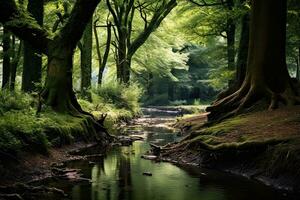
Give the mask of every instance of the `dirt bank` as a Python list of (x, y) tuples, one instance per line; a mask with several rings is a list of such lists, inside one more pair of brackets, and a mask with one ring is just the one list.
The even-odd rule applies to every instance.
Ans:
[(206, 118), (205, 114), (196, 115), (178, 120), (175, 126), (187, 135), (183, 141), (173, 146), (162, 154), (164, 160), (170, 161), (182, 164), (188, 164), (223, 170), (249, 177), (273, 186), (277, 188), (291, 191), (296, 193), (300, 193), (300, 106), (284, 109), (280, 109), (273, 111), (264, 111), (238, 116), (210, 126), (205, 126)]

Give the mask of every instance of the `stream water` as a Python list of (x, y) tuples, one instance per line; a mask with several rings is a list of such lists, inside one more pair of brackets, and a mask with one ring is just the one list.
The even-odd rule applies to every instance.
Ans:
[[(125, 131), (127, 134), (143, 136), (146, 140), (134, 142), (131, 146), (116, 147), (111, 150), (102, 158), (74, 161), (67, 163), (67, 167), (81, 169), (83, 177), (92, 180), (74, 184), (69, 181), (57, 181), (50, 184), (63, 189), (70, 195), (73, 200), (177, 200), (285, 200), (290, 198), (283, 194), (259, 183), (242, 177), (220, 172), (218, 171), (202, 169), (195, 167), (179, 167), (170, 163), (162, 162), (157, 163), (153, 161), (141, 159), (141, 157), (149, 148), (149, 142), (159, 145), (163, 145), (169, 142), (173, 142), (180, 139), (176, 135), (167, 125), (175, 119), (180, 113), (176, 111), (155, 109), (143, 109), (144, 116), (134, 121), (132, 125), (127, 126)], [(142, 174), (147, 171), (153, 176), (146, 176)]]

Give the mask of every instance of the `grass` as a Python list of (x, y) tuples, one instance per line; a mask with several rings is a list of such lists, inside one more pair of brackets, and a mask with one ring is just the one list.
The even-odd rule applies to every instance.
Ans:
[[(13, 154), (17, 154), (23, 151), (29, 151), (47, 154), (49, 147), (60, 146), (81, 140), (85, 141), (94, 139), (96, 136), (89, 124), (89, 119), (85, 118), (73, 117), (69, 115), (56, 113), (51, 110), (45, 110), (37, 116), (36, 113), (36, 100), (33, 96), (19, 92), (2, 91), (0, 94), (0, 155)], [(89, 111), (97, 117), (104, 113), (109, 114), (104, 124), (112, 133), (117, 123), (123, 120), (129, 120), (139, 114), (140, 109), (138, 101), (141, 95), (141, 91), (138, 86), (134, 84), (128, 87), (115, 85), (110, 84), (93, 91), (93, 104), (84, 100), (78, 99), (84, 110)]]

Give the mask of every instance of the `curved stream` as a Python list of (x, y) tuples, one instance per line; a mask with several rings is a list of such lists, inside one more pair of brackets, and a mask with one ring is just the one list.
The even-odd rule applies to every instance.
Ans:
[[(160, 145), (179, 140), (175, 133), (166, 125), (175, 120), (175, 117), (181, 113), (175, 111), (155, 109), (143, 109), (144, 116), (134, 121), (132, 125), (127, 126), (125, 132), (131, 135), (139, 135), (144, 137), (145, 141), (135, 141), (132, 146), (117, 147), (109, 151), (105, 157), (91, 160), (87, 160), (73, 161), (67, 164), (69, 168), (79, 168), (83, 174), (83, 177), (92, 180), (89, 182), (85, 182), (73, 184), (66, 181), (59, 181), (59, 186), (69, 193), (73, 200), (179, 200), (284, 200), (289, 198), (271, 188), (254, 181), (241, 177), (212, 170), (201, 169), (194, 167), (179, 167), (170, 163), (162, 162), (157, 163), (153, 161), (141, 159), (141, 157), (149, 148), (149, 142), (155, 143)], [(153, 176), (146, 176), (142, 174), (147, 171)]]

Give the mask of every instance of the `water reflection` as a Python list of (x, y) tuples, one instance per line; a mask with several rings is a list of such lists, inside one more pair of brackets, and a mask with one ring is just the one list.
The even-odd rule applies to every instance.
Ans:
[[(200, 170), (192, 167), (180, 168), (168, 163), (155, 163), (151, 161), (141, 159), (140, 156), (149, 148), (147, 143), (143, 142), (136, 142), (130, 147), (123, 147), (114, 149), (104, 158), (97, 161), (97, 163), (90, 165), (88, 161), (83, 162), (81, 161), (72, 162), (71, 166), (83, 169), (84, 176), (92, 180), (92, 184), (83, 184), (74, 186), (71, 193), (74, 200), (154, 200), (182, 200), (186, 199), (191, 200), (261, 200), (266, 200), (270, 199), (275, 200), (288, 199), (269, 188), (250, 180), (214, 171), (204, 170)], [(147, 170), (153, 174), (152, 178), (141, 174)]]
[[(155, 142), (161, 145), (178, 139), (170, 129), (161, 127), (159, 130), (156, 125), (154, 129), (152, 124), (157, 125), (156, 117), (149, 117), (141, 120), (144, 127), (148, 120), (151, 122), (147, 128), (147, 137), (145, 141), (134, 142), (133, 146), (115, 148), (108, 153), (104, 158), (100, 158), (89, 160), (69, 162), (68, 167), (82, 169), (83, 177), (91, 179), (91, 183), (85, 183), (67, 186), (64, 182), (64, 189), (69, 192), (73, 200), (270, 200), (286, 200), (291, 198), (284, 196), (270, 188), (256, 182), (232, 175), (225, 174), (220, 172), (207, 170), (191, 167), (178, 167), (169, 163), (156, 163), (152, 161), (140, 159), (141, 157), (149, 148), (149, 142)], [(143, 176), (143, 172), (151, 172), (154, 176)], [(158, 118), (159, 121), (166, 121)], [(144, 135), (144, 132), (139, 133)]]

